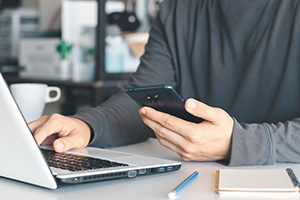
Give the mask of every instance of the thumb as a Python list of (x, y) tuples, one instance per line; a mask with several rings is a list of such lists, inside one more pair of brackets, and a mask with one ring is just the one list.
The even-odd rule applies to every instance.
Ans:
[(195, 116), (199, 117), (207, 121), (212, 122), (217, 122), (220, 117), (220, 109), (209, 106), (199, 101), (190, 98), (190, 99), (187, 100), (185, 104), (185, 109), (190, 113)]
[(57, 139), (53, 142), (53, 147), (56, 152), (62, 152), (67, 151), (74, 148), (82, 148), (86, 146), (84, 139), (78, 134), (73, 134), (71, 133), (67, 135), (69, 136), (62, 137)]

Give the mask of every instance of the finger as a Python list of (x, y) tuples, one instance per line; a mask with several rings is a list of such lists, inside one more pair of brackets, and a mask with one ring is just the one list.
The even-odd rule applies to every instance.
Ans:
[[(154, 121), (151, 119), (144, 116), (142, 116), (142, 118), (145, 124), (153, 130), (158, 138), (163, 138), (167, 140), (176, 141), (178, 140), (182, 141), (184, 138), (180, 135), (175, 132), (164, 127), (160, 124), (158, 122)], [(177, 143), (181, 143), (182, 142), (177, 142)]]
[(185, 160), (190, 160), (190, 157), (188, 152), (187, 151), (187, 147), (191, 145), (186, 139), (179, 134), (175, 133), (170, 130), (165, 128), (158, 123), (149, 119), (144, 116), (142, 118), (147, 125), (154, 130), (158, 140), (161, 145), (175, 152), (176, 153)]
[(154, 121), (162, 126), (179, 134), (183, 135), (190, 131), (187, 129), (193, 129), (196, 124), (189, 122), (174, 116), (170, 115), (169, 114), (157, 111), (156, 110), (149, 107), (142, 107), (140, 110), (140, 112), (141, 116), (145, 116), (145, 117), (150, 119)]
[(28, 126), (31, 131), (32, 132), (33, 132), (41, 125), (46, 122), (49, 116), (45, 115), (43, 116), (37, 120), (33, 121), (28, 124)]
[[(155, 133), (158, 139), (161, 140), (166, 141), (174, 146), (179, 147), (176, 149), (183, 149), (187, 144), (188, 146), (188, 142), (184, 136), (186, 136), (182, 133), (178, 133), (173, 130), (174, 129), (169, 129), (163, 126), (159, 123), (149, 118), (142, 114), (142, 118), (145, 124), (151, 128)], [(164, 145), (165, 146), (171, 149), (171, 147), (172, 146), (168, 146)], [(174, 147), (172, 148), (173, 150), (174, 148)], [(176, 117), (175, 120), (177, 119)], [(180, 151), (175, 151), (178, 152)]]
[(183, 153), (181, 152), (183, 152), (181, 148), (175, 144), (173, 142), (163, 138), (159, 138), (161, 139), (158, 139), (159, 143), (163, 146), (178, 154), (182, 157)]
[(61, 134), (68, 135), (67, 130), (64, 130), (63, 125), (65, 124), (58, 122), (61, 120), (62, 116), (57, 114), (54, 114), (47, 118), (41, 125), (36, 128), (34, 132), (34, 136), (39, 146), (46, 138), (47, 138), (51, 135), (58, 133), (61, 135), (63, 135)]
[(190, 113), (195, 116), (199, 117), (207, 121), (212, 122), (218, 122), (221, 117), (222, 117), (222, 112), (221, 114), (220, 109), (214, 108), (203, 103), (190, 98), (190, 99), (187, 100), (185, 104), (185, 109)]
[(54, 134), (50, 136), (45, 139), (41, 144), (42, 145), (52, 145), (54, 141), (58, 138), (58, 134)]
[(80, 136), (80, 134), (71, 133), (67, 135), (69, 136), (59, 138), (54, 141), (53, 143), (53, 147), (56, 152), (62, 152), (67, 151), (74, 148), (82, 148), (86, 146), (85, 140)]

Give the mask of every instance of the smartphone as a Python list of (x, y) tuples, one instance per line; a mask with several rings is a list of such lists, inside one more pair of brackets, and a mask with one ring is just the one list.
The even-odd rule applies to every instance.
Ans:
[(166, 85), (160, 85), (140, 87), (130, 88), (126, 88), (126, 93), (140, 106), (148, 106), (157, 110), (183, 119), (192, 122), (199, 123), (203, 121), (203, 119), (197, 117), (192, 115), (186, 111), (184, 106), (185, 100), (178, 94), (174, 88), (170, 85), (164, 84)]

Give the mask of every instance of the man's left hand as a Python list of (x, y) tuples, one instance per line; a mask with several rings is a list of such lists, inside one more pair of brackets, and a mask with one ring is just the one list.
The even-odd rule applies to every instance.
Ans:
[(190, 113), (205, 120), (201, 123), (195, 123), (189, 122), (162, 112), (157, 111), (149, 107), (142, 107), (139, 112), (145, 124), (149, 126), (155, 133), (160, 144), (176, 152), (186, 161), (207, 161), (229, 159), (231, 148), (231, 144), (234, 121), (232, 117), (225, 111), (223, 109), (211, 107), (201, 102), (192, 99), (188, 99), (185, 104), (185, 109)]

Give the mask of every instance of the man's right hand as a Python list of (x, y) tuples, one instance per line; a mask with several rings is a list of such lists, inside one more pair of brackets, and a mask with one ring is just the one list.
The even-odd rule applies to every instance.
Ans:
[(69, 150), (75, 148), (83, 148), (87, 146), (89, 142), (91, 136), (90, 127), (86, 123), (79, 119), (65, 116), (58, 114), (53, 114), (49, 116), (43, 116), (39, 119), (28, 124), (28, 125), (32, 132), (38, 145), (45, 144), (53, 144), (53, 147), (56, 152), (61, 152)]

